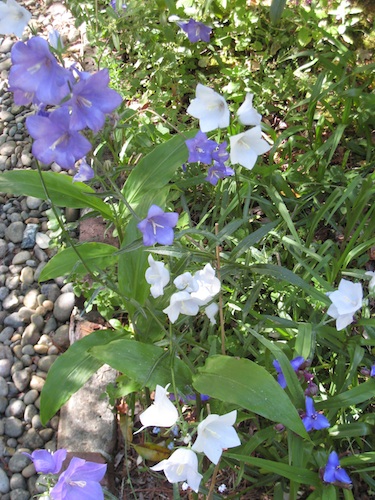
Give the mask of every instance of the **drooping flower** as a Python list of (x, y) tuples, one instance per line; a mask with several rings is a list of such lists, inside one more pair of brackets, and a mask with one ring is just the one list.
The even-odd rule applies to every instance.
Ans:
[(214, 464), (218, 463), (224, 449), (235, 447), (241, 444), (240, 440), (233, 426), (235, 423), (237, 415), (237, 411), (235, 410), (222, 416), (215, 414), (208, 415), (198, 426), (198, 433), (197, 438), (192, 448), (195, 451), (204, 453)]
[(222, 164), (229, 159), (229, 154), (227, 150), (228, 143), (225, 141), (222, 143), (217, 145), (217, 146), (212, 153), (212, 157), (214, 161), (219, 162), (217, 163)]
[(68, 82), (72, 85), (74, 82), (73, 74), (68, 70), (59, 65), (56, 59), (50, 51), (49, 46), (47, 41), (39, 37), (33, 37), (26, 43), (19, 41), (12, 47), (11, 54), (12, 66), (9, 73), (9, 85), (11, 91), (19, 90), (34, 95), (37, 100), (45, 104), (59, 104), (61, 100), (69, 94), (70, 90)]
[(108, 69), (104, 69), (82, 79), (72, 87), (72, 97), (62, 105), (68, 106), (71, 111), (71, 130), (81, 130), (87, 127), (97, 132), (104, 126), (106, 115), (115, 110), (122, 103), (122, 97), (115, 90), (108, 88), (109, 80), (109, 74)]
[(208, 26), (201, 22), (191, 19), (187, 22), (178, 22), (179, 27), (187, 34), (189, 41), (193, 43), (197, 42), (201, 40), (206, 42), (210, 42), (210, 37), (212, 30), (212, 28)]
[(199, 304), (197, 299), (193, 298), (189, 292), (185, 291), (181, 291), (173, 294), (170, 299), (170, 305), (162, 311), (167, 314), (170, 322), (174, 324), (177, 320), (180, 314), (184, 314), (190, 316), (195, 316), (199, 311)]
[(95, 175), (95, 173), (91, 166), (87, 163), (86, 158), (83, 158), (80, 164), (79, 163), (79, 168), (78, 173), (74, 175), (73, 180), (73, 181), (78, 182), (86, 182), (92, 179)]
[(150, 267), (146, 271), (145, 275), (147, 283), (151, 285), (150, 290), (151, 295), (155, 298), (162, 296), (164, 292), (164, 288), (169, 282), (170, 278), (170, 274), (168, 270), (163, 262), (158, 262), (154, 260), (151, 254), (148, 256), (148, 260)]
[(53, 29), (51, 29), (48, 33), (48, 41), (51, 47), (55, 49), (56, 50), (60, 51), (63, 49), (64, 45), (60, 34), (57, 30)]
[(167, 459), (160, 462), (151, 468), (152, 470), (157, 471), (163, 470), (167, 479), (171, 483), (176, 483), (182, 481), (186, 481), (187, 483), (193, 491), (198, 492), (200, 483), (203, 476), (198, 471), (198, 459), (195, 453), (191, 449), (185, 448), (179, 448)]
[(323, 478), (326, 483), (335, 483), (337, 482), (342, 483), (351, 484), (352, 482), (349, 476), (345, 470), (340, 467), (340, 463), (339, 458), (336, 452), (332, 451), (329, 456), (324, 472)]
[(215, 317), (219, 310), (219, 306), (214, 302), (210, 304), (204, 310), (206, 315), (210, 321), (211, 324), (216, 324), (216, 321)]
[(69, 169), (74, 167), (75, 162), (85, 156), (91, 150), (91, 143), (78, 132), (70, 129), (70, 117), (68, 108), (62, 107), (51, 112), (48, 117), (38, 115), (30, 116), (26, 119), (26, 124), (29, 132), (34, 141), (32, 148), (33, 155), (40, 161), (46, 164), (50, 164), (55, 161), (62, 169)]
[(207, 164), (211, 163), (213, 158), (212, 157), (213, 152), (218, 146), (216, 142), (212, 140), (208, 139), (207, 135), (201, 131), (199, 131), (194, 138), (186, 140), (185, 142), (189, 152), (188, 162), (199, 162)]
[(164, 427), (172, 427), (176, 422), (178, 418), (178, 412), (176, 408), (170, 400), (167, 394), (168, 385), (164, 388), (158, 385), (156, 386), (154, 403), (145, 410), (140, 416), (140, 420), (142, 424), (141, 430), (149, 426)]
[(93, 500), (104, 500), (104, 494), (100, 482), (103, 478), (106, 471), (107, 465), (87, 461), (77, 457), (73, 457), (67, 469), (61, 473), (57, 483), (52, 489), (50, 493), (51, 498), (55, 500), (78, 500), (83, 498)]
[(262, 134), (260, 126), (256, 126), (244, 132), (230, 137), (230, 158), (232, 164), (239, 164), (250, 170), (254, 167), (258, 156), (267, 152), (272, 148), (262, 137)]
[(211, 184), (215, 186), (218, 183), (219, 179), (223, 179), (230, 176), (234, 175), (234, 171), (232, 168), (228, 167), (223, 164), (216, 162), (214, 162), (213, 166), (209, 168), (207, 177), (204, 179), (207, 181)]
[(191, 293), (192, 298), (196, 300), (199, 305), (205, 305), (212, 300), (212, 298), (220, 292), (221, 284), (219, 279), (215, 276), (215, 271), (210, 264), (206, 264), (203, 270), (197, 271), (194, 275), (194, 277), (198, 283), (198, 290)]
[(228, 106), (224, 98), (212, 89), (201, 84), (198, 84), (196, 88), (196, 98), (193, 99), (187, 109), (187, 113), (200, 120), (200, 128), (202, 132), (208, 132), (218, 128), (226, 128), (229, 124), (230, 118), (230, 114)]
[(38, 473), (51, 474), (58, 474), (60, 471), (67, 454), (67, 450), (63, 449), (60, 449), (54, 452), (50, 452), (46, 450), (34, 450), (31, 454), (24, 452), (24, 454), (30, 458), (34, 462), (35, 469)]
[(362, 307), (363, 294), (362, 285), (359, 283), (354, 283), (348, 280), (341, 279), (337, 290), (331, 292), (327, 292), (327, 296), (331, 299), (332, 303), (328, 309), (327, 314), (335, 319), (336, 319), (336, 329), (339, 331), (343, 329), (353, 322), (354, 318), (354, 313)]
[(306, 413), (302, 420), (303, 423), (307, 432), (309, 432), (312, 430), (319, 430), (330, 427), (330, 424), (327, 418), (323, 415), (317, 412), (314, 407), (313, 399), (310, 397), (306, 397), (305, 400), (306, 409)]
[(252, 103), (254, 95), (247, 92), (245, 100), (238, 110), (237, 113), (240, 122), (244, 125), (250, 125), (259, 126), (261, 122), (262, 117), (253, 107)]
[(375, 364), (373, 365), (372, 366), (370, 371), (370, 375), (371, 377), (375, 377)]
[(190, 272), (186, 272), (176, 277), (173, 282), (177, 289), (188, 292), (193, 292), (198, 290), (199, 286), (197, 281), (194, 277)]
[(143, 242), (145, 246), (150, 246), (156, 243), (164, 245), (170, 245), (173, 243), (174, 233), (172, 228), (176, 226), (178, 219), (178, 213), (170, 212), (164, 212), (161, 208), (156, 205), (152, 205), (149, 210), (146, 218), (136, 225), (143, 234)]
[(6, 35), (14, 33), (17, 37), (21, 37), (25, 28), (28, 24), (32, 16), (30, 12), (26, 9), (18, 4), (15, 0), (8, 0), (5, 2), (0, 2), (0, 35)]
[[(281, 387), (285, 389), (287, 386), (286, 380), (281, 368), (279, 361), (275, 359), (273, 362), (273, 365), (276, 370), (278, 374), (277, 379)], [(305, 362), (304, 358), (301, 356), (299, 356), (290, 361), (290, 363), (294, 371), (297, 373), (301, 367)]]

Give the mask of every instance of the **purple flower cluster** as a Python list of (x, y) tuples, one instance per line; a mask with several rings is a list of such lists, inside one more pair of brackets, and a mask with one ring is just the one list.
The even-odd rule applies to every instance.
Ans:
[[(74, 168), (75, 162), (85, 156), (91, 150), (91, 143), (79, 132), (89, 127), (95, 134), (104, 126), (106, 115), (114, 111), (122, 102), (121, 96), (115, 91), (109, 88), (109, 77), (108, 70), (104, 69), (92, 74), (78, 71), (74, 67), (67, 69), (60, 65), (51, 51), (47, 41), (39, 37), (33, 37), (25, 43), (20, 41), (13, 46), (11, 53), (12, 65), (9, 75), (10, 90), (14, 92), (15, 103), (21, 105), (33, 104), (37, 105), (40, 111), (35, 115), (27, 118), (26, 123), (29, 132), (35, 141), (32, 150), (35, 157), (40, 161), (48, 164), (55, 162), (64, 169)], [(88, 180), (82, 174), (81, 180)], [(92, 176), (91, 168), (88, 177)]]
[(75, 457), (72, 458), (66, 470), (60, 473), (64, 461), (67, 455), (67, 450), (62, 449), (52, 453), (46, 450), (36, 450), (31, 454), (25, 453), (33, 462), (37, 473), (47, 474), (60, 475), (56, 483), (50, 492), (50, 498), (54, 500), (67, 500), (89, 498), (97, 500), (104, 500), (104, 495), (100, 482), (106, 473), (107, 464), (100, 464)]
[[(307, 368), (309, 367), (310, 363), (309, 361), (304, 359), (302, 356), (299, 356), (290, 361), (291, 366), (299, 378), (307, 383), (307, 387), (305, 390), (305, 396), (311, 396), (316, 394), (318, 389), (316, 384), (313, 381), (314, 375), (308, 372)], [(286, 380), (279, 363), (277, 360), (273, 360), (273, 365), (277, 372), (277, 379), (282, 388), (286, 389), (287, 385)]]
[(214, 185), (218, 184), (218, 180), (233, 175), (235, 172), (224, 164), (229, 158), (229, 154), (227, 151), (227, 141), (220, 144), (212, 140), (208, 139), (207, 135), (203, 131), (199, 131), (194, 138), (186, 140), (185, 142), (189, 152), (188, 162), (192, 163), (197, 162), (203, 163), (208, 165), (212, 164), (208, 171), (208, 176), (204, 179)]

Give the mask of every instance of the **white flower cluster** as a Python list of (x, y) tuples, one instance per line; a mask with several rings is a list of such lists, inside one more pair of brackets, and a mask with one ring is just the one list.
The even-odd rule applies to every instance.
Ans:
[[(197, 438), (191, 448), (179, 448), (167, 459), (150, 468), (155, 471), (163, 470), (169, 482), (174, 483), (184, 481), (197, 493), (203, 476), (198, 471), (198, 459), (195, 452), (202, 452), (216, 465), (219, 461), (224, 449), (235, 447), (241, 444), (240, 440), (233, 426), (237, 416), (237, 411), (235, 410), (224, 415), (211, 414), (198, 424), (197, 433)], [(142, 426), (141, 430), (149, 426), (164, 427), (172, 427), (178, 419), (178, 412), (166, 393), (169, 385), (164, 388), (157, 384), (155, 394), (154, 403), (139, 416)]]
[[(250, 125), (254, 127), (246, 131), (230, 137), (230, 160), (232, 164), (239, 164), (250, 170), (254, 167), (256, 161), (258, 156), (267, 152), (272, 148), (262, 137), (261, 124), (262, 117), (252, 106), (253, 94), (248, 93), (243, 104), (240, 107), (237, 112), (238, 120), (244, 125)], [(196, 98), (193, 99), (187, 109), (187, 113), (200, 120), (200, 128), (202, 132), (208, 132), (220, 128), (228, 127), (230, 120), (230, 114), (228, 106), (224, 98), (212, 89), (199, 83), (196, 88)]]
[[(202, 270), (198, 271), (193, 275), (189, 272), (186, 272), (181, 275), (177, 276), (173, 282), (178, 291), (170, 296), (170, 305), (163, 310), (168, 316), (171, 323), (175, 323), (181, 313), (190, 316), (195, 316), (199, 311), (201, 306), (206, 306), (204, 310), (212, 325), (216, 323), (215, 316), (218, 311), (218, 305), (210, 301), (219, 293), (221, 284), (219, 279), (215, 276), (215, 272), (211, 265), (207, 264)], [(164, 294), (164, 287), (170, 282), (170, 274), (164, 263), (155, 261), (150, 253), (148, 260), (150, 266), (146, 271), (145, 277), (147, 282), (151, 285), (150, 291), (153, 297), (156, 298)]]

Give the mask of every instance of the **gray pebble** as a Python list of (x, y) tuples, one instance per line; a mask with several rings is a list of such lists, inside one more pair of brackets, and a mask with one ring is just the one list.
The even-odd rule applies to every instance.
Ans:
[(57, 323), (54, 317), (52, 315), (46, 322), (44, 327), (43, 330), (43, 334), (47, 334), (51, 333), (51, 331), (55, 330), (57, 326)]
[(7, 381), (2, 377), (0, 377), (0, 396), (2, 396), (4, 397), (8, 395), (9, 389)]
[(35, 467), (33, 463), (31, 463), (23, 469), (22, 473), (23, 477), (24, 477), (27, 479), (36, 474), (36, 472)]
[(29, 251), (25, 250), (23, 250), (16, 254), (13, 259), (12, 262), (13, 265), (17, 265), (25, 263), (27, 260), (31, 258), (31, 255)]
[[(6, 397), (4, 396), (0, 396), (0, 414), (4, 414), (6, 410), (8, 403), (8, 401)], [(0, 449), (1, 447), (1, 440), (0, 442)], [(1, 455), (1, 448), (0, 450), (0, 457)], [(3, 424), (4, 426), (4, 423)]]
[(38, 229), (38, 224), (30, 223), (32, 224), (27, 224), (26, 228), (23, 233), (23, 237), (21, 245), (22, 250), (23, 249), (27, 249), (32, 248), (35, 246), (36, 242), (36, 236)]
[(8, 359), (1, 359), (0, 362), (0, 376), (5, 378), (9, 376), (11, 370), (12, 362)]
[(23, 392), (25, 390), (29, 383), (31, 379), (31, 376), (28, 368), (23, 370), (17, 371), (13, 373), (12, 380), (19, 392)]
[(4, 319), (4, 325), (7, 326), (17, 329), (18, 328), (24, 326), (24, 322), (23, 321), (19, 316), (18, 312), (13, 312)]
[(11, 416), (19, 418), (23, 418), (25, 410), (26, 407), (24, 402), (20, 399), (16, 399), (11, 401), (8, 406), (5, 413), (6, 417), (11, 417)]
[(35, 311), (34, 310), (27, 307), (21, 307), (18, 312), (20, 317), (26, 322), (30, 322), (31, 320), (31, 315), (34, 314)]
[(17, 290), (12, 290), (10, 294), (6, 296), (6, 297), (3, 301), (3, 306), (4, 310), (11, 311), (15, 309), (19, 303), (18, 294)]
[(21, 272), (20, 279), (21, 282), (27, 285), (31, 285), (34, 281), (34, 271), (31, 267), (27, 266), (23, 268)]
[[(44, 446), (44, 442), (37, 432), (34, 428), (30, 428), (32, 429), (27, 430), (25, 434), (22, 436), (21, 441), (23, 446), (29, 449), (34, 450), (35, 450)], [(24, 476), (24, 472), (23, 470), (23, 474)]]
[(70, 317), (72, 311), (75, 304), (75, 296), (73, 292), (67, 292), (69, 293), (64, 293), (58, 297), (55, 303), (53, 313), (56, 319), (61, 322), (66, 322)]
[(30, 458), (24, 454), (22, 453), (16, 452), (11, 458), (9, 461), (9, 470), (14, 473), (21, 472), (26, 466), (30, 464)]
[(0, 468), (0, 493), (5, 494), (9, 492), (10, 490), (10, 482), (8, 477), (6, 473), (3, 469), (4, 468)]
[(9, 417), (4, 419), (5, 430), (5, 434), (10, 437), (15, 438), (17, 438), (21, 436), (23, 432), (23, 424), (21, 420), (15, 417)]
[(5, 240), (1, 239), (0, 240), (0, 259), (3, 259), (6, 255), (8, 252), (8, 246)]
[(31, 423), (34, 416), (38, 414), (38, 410), (37, 409), (33, 404), (29, 404), (26, 408), (25, 410), (24, 417), (24, 421), (27, 423)]
[(43, 371), (46, 372), (48, 372), (53, 363), (57, 358), (59, 356), (53, 355), (47, 355), (49, 356), (44, 356), (39, 360), (38, 364), (38, 368)]
[(43, 428), (45, 429), (41, 429), (39, 432), (40, 437), (46, 442), (48, 441), (53, 437), (54, 433), (53, 429), (49, 428)]
[(31, 389), (35, 389), (40, 393), (44, 385), (45, 381), (46, 380), (41, 377), (36, 375), (32, 375), (30, 383), (30, 387)]
[(19, 473), (14, 473), (10, 479), (10, 488), (13, 490), (17, 489), (21, 489), (26, 490), (27, 488), (27, 484), (25, 478)]
[(23, 489), (18, 488), (13, 490), (10, 493), (10, 500), (30, 500), (30, 494), (28, 491)]
[(24, 230), (25, 230), (25, 226), (24, 223), (20, 221), (16, 221), (16, 222), (11, 223), (7, 228), (5, 232), (5, 237), (9, 240), (14, 243), (18, 243), (22, 242)]
[(40, 248), (44, 250), (45, 249), (49, 248), (50, 238), (46, 233), (37, 232), (36, 237), (36, 243), (39, 247)]
[(37, 298), (39, 294), (38, 290), (34, 289), (31, 289), (25, 296), (23, 302), (24, 306), (30, 309), (31, 309), (35, 310), (38, 305), (37, 300)]
[(9, 292), (8, 288), (4, 286), (1, 286), (0, 289), (0, 301), (4, 301), (4, 299), (8, 296)]
[[(42, 329), (44, 325), (44, 319), (42, 315), (38, 314), (33, 314), (30, 319), (32, 324), (35, 325), (36, 329), (40, 332)], [(38, 309), (40, 308), (42, 306), (39, 306)]]
[(21, 345), (24, 346), (27, 344), (29, 344), (33, 345), (37, 343), (40, 337), (40, 334), (37, 327), (33, 324), (32, 323), (26, 327), (23, 334), (22, 335)]
[(27, 406), (31, 405), (35, 402), (39, 395), (38, 391), (34, 389), (31, 389), (25, 394), (23, 398), (24, 402)]
[(29, 209), (38, 209), (42, 202), (42, 200), (31, 196), (28, 196), (26, 199), (26, 204)]
[(70, 345), (69, 336), (69, 325), (66, 324), (61, 326), (54, 332), (51, 332), (50, 336), (54, 343), (59, 347), (60, 347), (67, 350)]

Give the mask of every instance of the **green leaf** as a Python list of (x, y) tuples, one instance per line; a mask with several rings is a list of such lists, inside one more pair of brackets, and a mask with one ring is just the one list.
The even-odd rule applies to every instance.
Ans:
[(366, 401), (372, 401), (375, 393), (375, 379), (369, 379), (369, 380), (347, 391), (320, 402), (315, 405), (317, 409), (330, 409), (332, 408), (337, 409), (342, 408), (346, 408), (350, 406), (362, 403)]
[(106, 345), (110, 343), (114, 340), (122, 337), (123, 333), (107, 330), (98, 330), (93, 332), (71, 345), (67, 351), (57, 358), (51, 367), (48, 373), (47, 378), (41, 393), (40, 415), (43, 426), (47, 423), (70, 397), (73, 394), (78, 391), (93, 374), (101, 367), (103, 363), (91, 355), (87, 350), (96, 345)]
[(80, 182), (74, 182), (70, 176), (60, 174), (53, 172), (43, 172), (42, 175), (47, 191), (48, 197), (45, 191), (38, 172), (29, 170), (16, 170), (0, 174), (0, 192), (11, 193), (15, 195), (19, 195), (32, 196), (41, 199), (46, 200), (50, 199), (54, 204), (61, 207), (80, 208), (87, 207), (99, 212), (106, 219), (112, 220), (113, 216), (112, 212), (108, 205), (94, 195), (95, 191), (91, 188)]
[(234, 453), (225, 452), (224, 457), (232, 458), (244, 463), (250, 464), (283, 477), (284, 477), (301, 484), (307, 484), (313, 486), (319, 486), (321, 482), (318, 474), (303, 468), (282, 463), (259, 458), (252, 457), (247, 455), (238, 455)]
[(169, 352), (159, 347), (128, 339), (121, 339), (112, 342), (108, 345), (93, 347), (89, 352), (103, 363), (106, 363), (138, 383), (143, 387), (148, 387), (153, 390), (157, 384), (164, 386), (171, 382), (171, 370), (173, 370), (177, 387), (183, 392), (186, 385), (191, 384), (191, 373), (184, 362), (177, 358), (173, 357), (173, 367), (171, 367), (171, 358)]
[[(62, 250), (49, 261), (43, 269), (40, 275), (39, 281), (44, 281), (68, 275), (72, 272), (85, 275), (87, 274), (87, 270), (78, 258), (77, 254), (72, 247)], [(77, 251), (84, 262), (91, 271), (102, 270), (115, 263), (118, 257), (114, 254), (118, 249), (114, 246), (102, 243), (89, 242), (76, 246)]]
[(270, 18), (272, 23), (275, 24), (280, 21), (281, 18), (286, 4), (286, 0), (272, 0), (272, 2), (270, 10)]
[(298, 413), (285, 392), (266, 369), (247, 359), (241, 359), (218, 355), (208, 358), (205, 364), (193, 378), (193, 386), (199, 392), (229, 403), (235, 404), (275, 422), (281, 423), (302, 437), (309, 438)]

